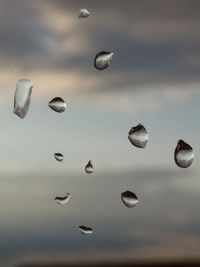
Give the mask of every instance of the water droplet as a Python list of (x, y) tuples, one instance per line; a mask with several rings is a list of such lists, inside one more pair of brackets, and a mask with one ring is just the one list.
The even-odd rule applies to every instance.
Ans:
[(147, 144), (148, 140), (148, 134), (144, 126), (140, 124), (139, 123), (136, 127), (132, 127), (129, 132), (128, 138), (133, 145), (139, 148), (145, 148)]
[(184, 168), (185, 168), (189, 167), (192, 163), (194, 158), (194, 154), (193, 149), (190, 145), (186, 143), (182, 140), (179, 140), (175, 149), (174, 154), (174, 158), (175, 162), (179, 167)]
[(90, 159), (85, 167), (85, 172), (89, 174), (93, 173), (94, 171), (94, 169), (91, 161)]
[(90, 13), (87, 9), (83, 8), (85, 9), (81, 9), (79, 12), (78, 18), (84, 18), (89, 17)]
[(65, 204), (70, 200), (71, 196), (71, 194), (70, 193), (66, 193), (66, 196), (62, 197), (55, 197), (55, 202), (61, 205)]
[(17, 83), (17, 85), (14, 98), (14, 108), (13, 113), (15, 114), (22, 119), (25, 117), (28, 111), (31, 99), (31, 96), (33, 85), (32, 81), (28, 79), (20, 79)]
[(49, 107), (55, 111), (59, 113), (64, 112), (66, 108), (66, 104), (64, 100), (60, 97), (56, 97), (52, 99), (48, 104)]
[(103, 70), (105, 69), (111, 64), (114, 53), (103, 51), (102, 51), (98, 53), (95, 58), (94, 63), (95, 68), (99, 70)]
[(121, 194), (121, 198), (123, 202), (128, 208), (133, 208), (131, 207), (137, 206), (135, 205), (139, 202), (138, 198), (135, 193), (134, 193), (130, 191), (126, 191), (122, 193)]
[(93, 233), (93, 229), (89, 227), (83, 226), (79, 226), (79, 230), (80, 230), (82, 234), (86, 235), (91, 234)]
[(62, 162), (64, 159), (64, 155), (60, 153), (55, 153), (54, 156), (57, 161)]

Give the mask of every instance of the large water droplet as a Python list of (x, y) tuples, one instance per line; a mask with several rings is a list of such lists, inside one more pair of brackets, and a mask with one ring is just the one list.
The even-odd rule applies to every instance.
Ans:
[(80, 230), (82, 234), (86, 235), (91, 234), (93, 233), (93, 229), (89, 227), (83, 226), (79, 226), (79, 230)]
[(81, 9), (79, 12), (78, 18), (85, 18), (89, 16), (90, 14), (90, 13), (87, 9), (83, 8), (85, 9)]
[(147, 144), (148, 140), (148, 134), (144, 126), (140, 124), (139, 123), (136, 127), (132, 127), (129, 132), (128, 138), (133, 145), (139, 148), (145, 148)]
[(64, 159), (64, 155), (60, 153), (55, 153), (54, 156), (57, 161), (62, 162)]
[(175, 149), (174, 156), (175, 163), (180, 167), (182, 168), (186, 168), (190, 166), (192, 163), (194, 158), (194, 154), (193, 149), (190, 145), (186, 143), (182, 140), (179, 140)]
[(64, 100), (60, 97), (56, 97), (52, 99), (48, 104), (49, 107), (55, 111), (59, 113), (64, 112), (66, 108), (66, 104)]
[(94, 171), (94, 170), (91, 160), (89, 160), (85, 167), (85, 172), (89, 174), (93, 173)]
[(71, 196), (71, 194), (70, 193), (66, 193), (66, 196), (62, 197), (57, 196), (59, 197), (55, 197), (55, 202), (61, 205), (65, 204), (70, 200)]
[(128, 208), (133, 208), (131, 207), (137, 206), (135, 205), (139, 202), (138, 198), (135, 193), (134, 193), (130, 191), (126, 191), (122, 193), (121, 194), (121, 198), (123, 202)]
[(103, 70), (105, 69), (111, 64), (114, 53), (103, 51), (102, 51), (98, 53), (95, 58), (94, 63), (95, 68), (99, 70)]
[(31, 99), (31, 96), (33, 85), (32, 81), (28, 79), (20, 79), (17, 83), (17, 85), (14, 98), (14, 108), (13, 113), (15, 114), (22, 119), (25, 117), (28, 111)]

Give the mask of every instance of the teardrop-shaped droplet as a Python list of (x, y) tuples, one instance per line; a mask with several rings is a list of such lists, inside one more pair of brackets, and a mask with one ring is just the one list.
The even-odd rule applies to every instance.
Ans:
[(145, 148), (147, 144), (148, 140), (148, 134), (144, 126), (140, 124), (139, 123), (136, 127), (132, 127), (129, 132), (128, 138), (133, 145), (139, 148)]
[(93, 229), (90, 227), (83, 226), (79, 226), (79, 230), (80, 230), (82, 234), (86, 235), (91, 234), (93, 233)]
[(182, 168), (186, 168), (190, 166), (192, 164), (194, 157), (194, 155), (193, 148), (188, 144), (182, 140), (179, 140), (175, 149), (174, 156), (175, 163), (180, 167)]
[(17, 83), (17, 85), (14, 98), (14, 108), (13, 113), (15, 114), (22, 119), (25, 117), (28, 111), (31, 99), (31, 96), (33, 85), (32, 81), (28, 79), (20, 79)]
[(62, 162), (64, 159), (64, 155), (60, 153), (55, 153), (54, 156), (57, 161)]
[(90, 13), (87, 9), (83, 8), (85, 9), (81, 9), (79, 12), (78, 18), (84, 18), (89, 17)]
[(66, 196), (62, 197), (57, 196), (59, 197), (55, 197), (55, 202), (61, 205), (65, 204), (70, 200), (71, 196), (71, 194), (69, 193), (67, 193)]
[(59, 113), (64, 112), (66, 108), (66, 104), (64, 100), (60, 97), (56, 97), (52, 99), (48, 104), (49, 107), (55, 111)]
[(133, 208), (131, 207), (137, 206), (135, 205), (139, 202), (138, 198), (135, 193), (134, 193), (130, 191), (126, 191), (122, 193), (121, 194), (121, 198), (123, 202), (128, 208)]
[(91, 161), (90, 159), (85, 167), (85, 172), (89, 174), (93, 173), (94, 171), (94, 169)]
[(94, 63), (95, 68), (99, 70), (103, 70), (105, 69), (111, 64), (114, 53), (103, 51), (102, 51), (98, 53), (95, 58)]

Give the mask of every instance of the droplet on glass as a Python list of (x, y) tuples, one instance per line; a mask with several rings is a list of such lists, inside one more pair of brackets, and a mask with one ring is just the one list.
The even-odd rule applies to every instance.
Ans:
[(137, 206), (135, 205), (139, 202), (138, 198), (135, 193), (134, 193), (130, 191), (126, 191), (122, 193), (121, 194), (121, 198), (123, 202), (128, 208), (133, 208), (131, 207)]
[(94, 63), (95, 68), (99, 70), (103, 70), (105, 69), (111, 64), (114, 53), (103, 51), (102, 51), (98, 53), (95, 58)]
[(70, 200), (71, 196), (71, 194), (69, 193), (67, 193), (66, 196), (62, 197), (55, 197), (55, 202), (61, 205), (65, 204)]
[(55, 111), (59, 113), (64, 112), (66, 108), (66, 104), (64, 100), (60, 97), (56, 97), (52, 99), (48, 104), (49, 107)]
[(90, 159), (85, 167), (85, 172), (89, 174), (93, 173), (94, 171), (94, 169), (91, 161)]
[(129, 132), (128, 138), (131, 143), (132, 144), (137, 147), (140, 148), (145, 148), (147, 144), (148, 140), (148, 134), (144, 126), (140, 124), (139, 123), (136, 127), (132, 127)]
[(62, 162), (64, 159), (64, 155), (60, 153), (55, 153), (54, 156), (57, 161)]
[(93, 233), (93, 229), (89, 227), (83, 226), (79, 226), (79, 230), (80, 230), (82, 234), (86, 235), (91, 234)]
[(87, 9), (83, 8), (85, 9), (81, 9), (79, 12), (78, 18), (84, 18), (89, 17), (90, 13)]
[(25, 117), (28, 111), (31, 99), (31, 96), (33, 85), (32, 81), (28, 79), (22, 79), (18, 80), (14, 98), (14, 108), (13, 113), (15, 114), (22, 119)]
[(194, 158), (194, 155), (193, 148), (188, 144), (182, 140), (179, 140), (175, 149), (174, 154), (174, 158), (175, 162), (179, 167), (184, 168), (185, 168), (189, 167), (192, 163)]

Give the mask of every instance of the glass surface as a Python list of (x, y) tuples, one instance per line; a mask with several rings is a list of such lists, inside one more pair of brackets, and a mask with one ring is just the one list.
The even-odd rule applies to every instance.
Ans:
[[(23, 0), (0, 0), (0, 125), (0, 266), (6, 267), (21, 266), (51, 266), (88, 265), (150, 263), (160, 262), (193, 261), (199, 262), (200, 258), (200, 147), (199, 142), (200, 124), (199, 120), (200, 106), (200, 1), (190, 0), (171, 0), (167, 1), (155, 0), (45, 0), (41, 1)], [(29, 109), (23, 121), (13, 113), (13, 104), (17, 81), (24, 78), (30, 79), (34, 85)], [(189, 168), (181, 168), (174, 162), (174, 150), (180, 138), (189, 144), (194, 151), (194, 160)], [(148, 143), (144, 150), (131, 145), (127, 136), (132, 126), (143, 124), (148, 131)], [(101, 51), (113, 52), (112, 63), (102, 71), (95, 68), (94, 63), (95, 56)], [(133, 208), (127, 208), (120, 195), (127, 191), (134, 192), (139, 201)], [(63, 99), (66, 105), (59, 101), (58, 105), (64, 112), (54, 112), (47, 104), (56, 97)], [(95, 171), (91, 174), (85, 173), (85, 167), (90, 159)], [(68, 192), (71, 196), (60, 205), (55, 201), (56, 197), (66, 198)], [(78, 17), (81, 9), (87, 9), (90, 15), (83, 18)], [(82, 234), (79, 227), (85, 226), (90, 234)], [(61, 153), (60, 162), (55, 159), (55, 153)]]

